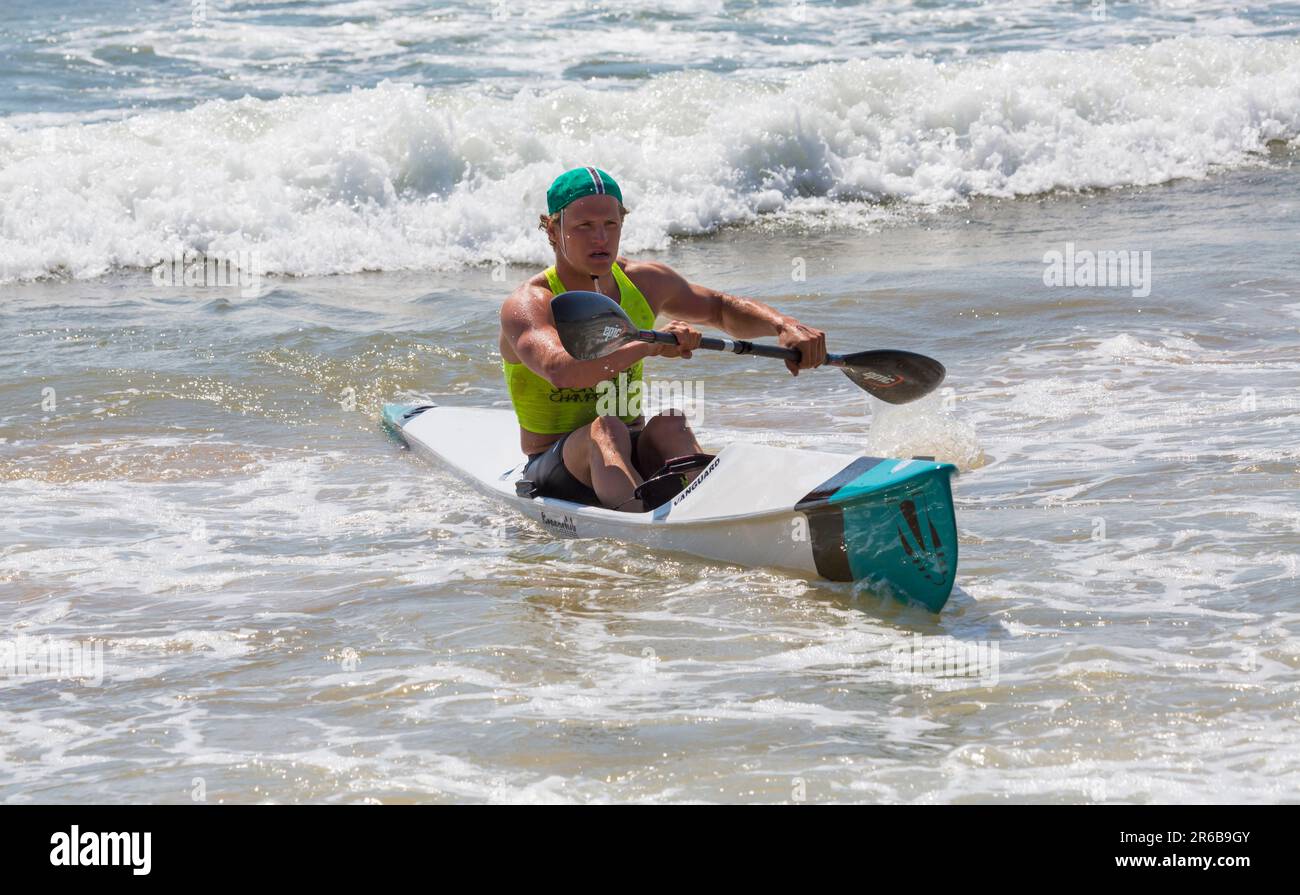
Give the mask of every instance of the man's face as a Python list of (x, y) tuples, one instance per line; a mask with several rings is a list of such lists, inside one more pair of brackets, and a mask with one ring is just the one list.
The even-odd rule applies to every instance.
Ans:
[(608, 273), (617, 256), (621, 232), (621, 222), (618, 200), (609, 195), (591, 195), (576, 200), (564, 208), (558, 227), (558, 243), (561, 256), (574, 268), (584, 273), (600, 276)]

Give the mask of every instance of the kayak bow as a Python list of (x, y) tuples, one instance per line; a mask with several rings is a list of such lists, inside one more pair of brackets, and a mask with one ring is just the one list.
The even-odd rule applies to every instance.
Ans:
[(518, 427), (510, 410), (389, 404), (383, 408), (383, 423), (396, 437), (416, 451), (439, 462), (478, 491), (511, 506), (561, 537), (609, 537), (656, 550), (672, 550), (746, 566), (783, 568), (814, 574), (832, 581), (858, 581), (870, 590), (940, 611), (954, 586), (957, 561), (957, 538), (950, 482), (953, 465), (923, 460), (887, 459), (741, 443), (729, 445), (676, 497), (648, 512), (628, 513), (546, 497), (523, 497), (514, 487), (526, 462), (517, 449)]

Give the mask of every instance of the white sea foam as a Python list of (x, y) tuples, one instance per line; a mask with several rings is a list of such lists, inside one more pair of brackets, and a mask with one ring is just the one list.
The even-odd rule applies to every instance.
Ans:
[(936, 208), (979, 196), (1000, 197), (1167, 182), (1249, 162), (1273, 142), (1300, 136), (1300, 44), (1292, 40), (1199, 37), (1081, 52), (1050, 50), (943, 62), (906, 56), (827, 63), (778, 80), (695, 72), (666, 74), (617, 91), (575, 84), (503, 94), (480, 87), (425, 88), (385, 81), (375, 88), (311, 97), (207, 102), (187, 111), (149, 112), (120, 122), (25, 129), (0, 122), (0, 282), (58, 274), (92, 278), (117, 266), (150, 267), (180, 251), (253, 252), (266, 272), (296, 275), (399, 269), (435, 269), (498, 261), (543, 262), (548, 247), (535, 225), (550, 178), (567, 166), (594, 162), (616, 174), (631, 208), (622, 249), (634, 253), (662, 247), (673, 237), (751, 221), (875, 228), (903, 207)]

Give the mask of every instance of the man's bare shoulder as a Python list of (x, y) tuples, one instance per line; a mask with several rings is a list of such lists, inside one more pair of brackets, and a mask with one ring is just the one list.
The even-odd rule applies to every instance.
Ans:
[(669, 300), (680, 293), (686, 281), (681, 275), (666, 264), (654, 261), (636, 261), (625, 258), (619, 258), (618, 263), (628, 277), (647, 299), (654, 313), (658, 315)]
[(544, 272), (521, 282), (507, 298), (503, 304), (503, 311), (508, 308), (517, 309), (534, 306), (540, 302), (547, 301), (553, 296)]
[(621, 269), (631, 278), (643, 277), (650, 280), (680, 280), (682, 276), (666, 264), (654, 261), (635, 260), (620, 256), (617, 261)]

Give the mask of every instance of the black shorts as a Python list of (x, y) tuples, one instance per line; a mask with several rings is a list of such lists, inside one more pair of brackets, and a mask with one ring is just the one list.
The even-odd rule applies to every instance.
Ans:
[[(593, 489), (584, 484), (572, 475), (563, 462), (563, 450), (568, 438), (572, 433), (568, 433), (545, 450), (529, 456), (521, 478), (533, 482), (538, 488), (538, 496), (553, 497), (589, 505), (600, 505), (600, 501)], [(632, 430), (631, 434), (631, 458), (633, 467), (639, 470), (637, 442), (642, 430)]]

